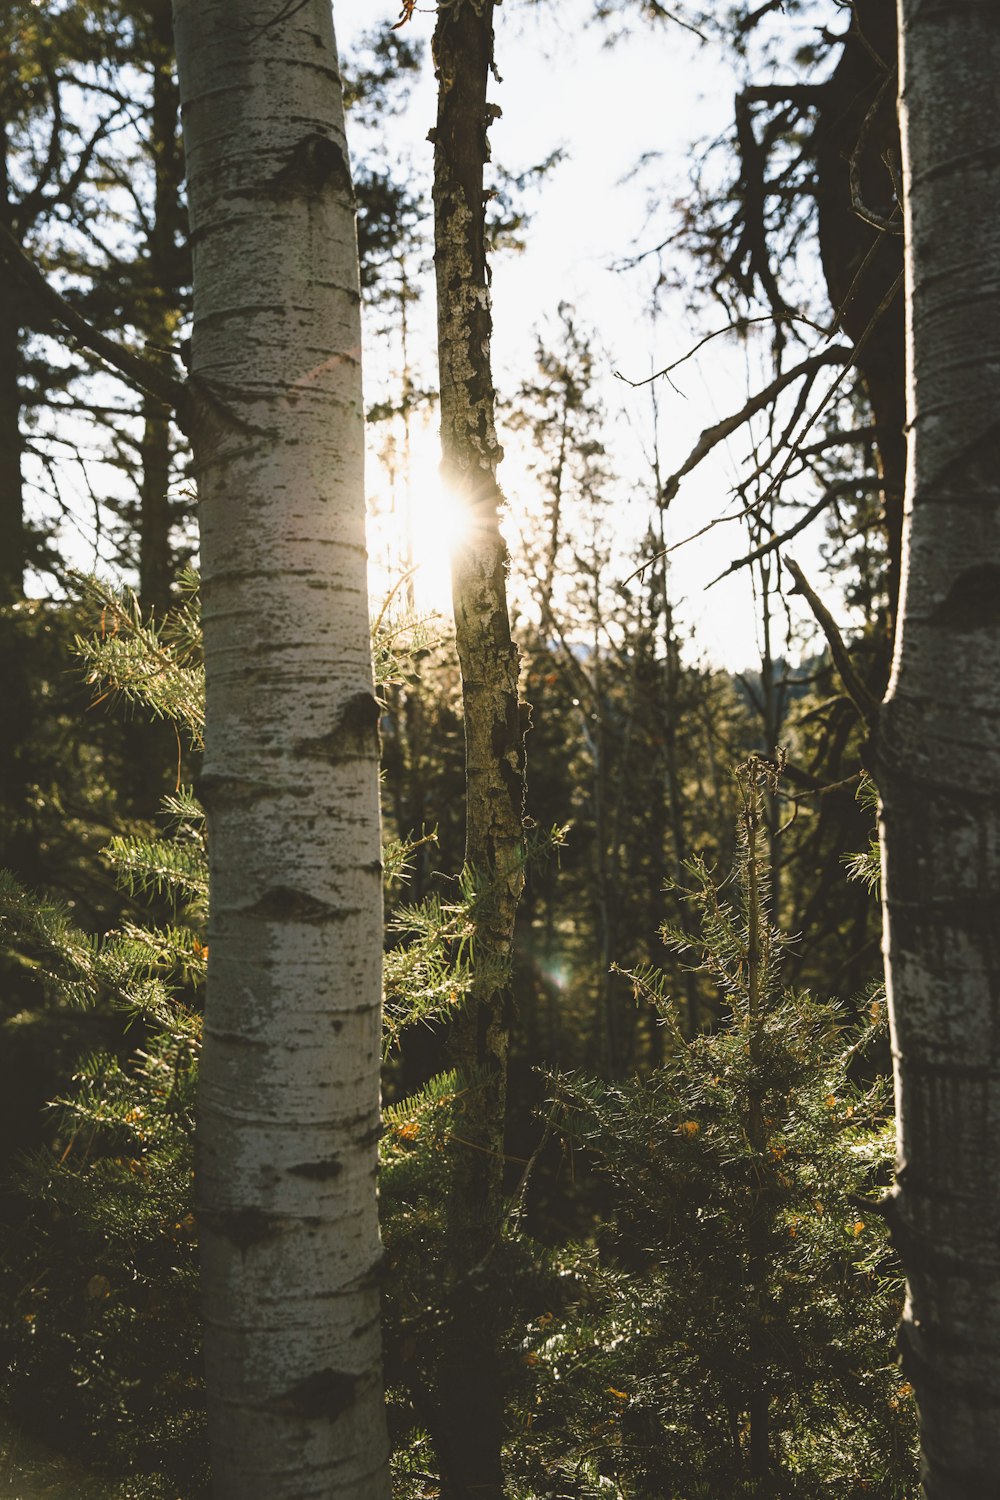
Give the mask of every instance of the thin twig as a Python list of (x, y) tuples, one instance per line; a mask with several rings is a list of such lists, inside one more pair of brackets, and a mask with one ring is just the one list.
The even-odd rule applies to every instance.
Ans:
[(734, 572), (759, 560), (782, 546), (802, 531), (817, 518), (828, 505), (841, 494), (863, 487), (879, 488), (882, 482), (875, 476), (862, 476), (842, 479), (829, 486), (817, 502), (806, 511), (797, 521), (781, 534), (772, 534), (769, 540), (763, 543), (744, 556), (734, 561), (706, 586), (710, 588)]
[[(702, 337), (689, 351), (667, 366), (642, 380), (634, 381), (625, 376), (619, 371), (613, 371), (614, 377), (634, 388), (640, 388), (662, 377), (670, 375), (674, 370), (697, 354), (705, 344), (728, 333), (742, 334), (746, 328), (755, 324), (775, 322), (774, 313), (746, 318), (741, 318)], [(788, 320), (802, 322), (820, 332), (824, 331), (811, 319), (801, 314), (788, 314)]]
[(524, 1214), (526, 1191), (535, 1166), (553, 1131), (558, 1112), (564, 1107), (562, 1101), (557, 1097), (553, 1102), (547, 1116), (543, 1132), (531, 1156), (525, 1165), (524, 1171), (516, 1189), (511, 1197), (506, 1216), (510, 1219), (512, 1232), (517, 1232)]
[(801, 377), (807, 377), (824, 366), (834, 364), (848, 365), (853, 352), (849, 346), (835, 345), (821, 350), (778, 376), (746, 402), (739, 411), (703, 430), (681, 467), (668, 477), (664, 484), (660, 499), (663, 504), (669, 503), (677, 493), (682, 479), (703, 460), (712, 449), (741, 426), (751, 417), (768, 405), (792, 382)]

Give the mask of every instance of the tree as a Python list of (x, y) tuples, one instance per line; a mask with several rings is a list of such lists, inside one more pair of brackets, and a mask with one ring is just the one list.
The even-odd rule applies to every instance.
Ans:
[(887, 1357), (899, 1306), (900, 1278), (888, 1272), (885, 1227), (859, 1211), (860, 1196), (882, 1178), (891, 1148), (887, 1078), (861, 1089), (850, 1078), (883, 1021), (879, 1000), (859, 1026), (837, 1002), (783, 988), (782, 971), (789, 940), (771, 918), (766, 796), (774, 787), (774, 767), (754, 757), (738, 770), (739, 849), (734, 873), (719, 884), (700, 857), (687, 862), (692, 931), (665, 925), (662, 936), (683, 953), (717, 994), (721, 1023), (688, 1039), (681, 1030), (682, 1007), (664, 970), (646, 963), (631, 972), (636, 998), (655, 1007), (667, 1034), (663, 1064), (603, 1088), (579, 1073), (551, 1079), (560, 1125), (617, 1189), (578, 1274), (591, 1295), (569, 1320), (550, 1312), (528, 1332), (524, 1345), (537, 1363), (539, 1388), (523, 1450), (546, 1461), (547, 1474), (570, 1471), (580, 1489), (666, 1497), (877, 1496), (894, 1500), (911, 1492), (913, 1415), (902, 1376)]
[(376, 702), (373, 695), (367, 603), (356, 235), (332, 16), (324, 0), (252, 10), (237, 0), (176, 0), (175, 23), (194, 254), (194, 313), (189, 421), (200, 499), (206, 676), (206, 747), (200, 791), (207, 807), (211, 868), (210, 953), (199, 1111), (199, 1230), (202, 1247), (209, 1416), (216, 1494), (221, 1497), (386, 1497), (388, 1488), (380, 1363), (375, 1175), (378, 1108), (381, 911)]
[(490, 896), (479, 907), (474, 940), (484, 979), (452, 1026), (451, 1061), (470, 1082), (459, 1124), (464, 1144), (455, 1155), (449, 1199), (452, 1219), (450, 1336), (441, 1372), (441, 1431), (435, 1436), (448, 1494), (486, 1499), (502, 1494), (500, 1455), (502, 1410), (490, 1307), (478, 1270), (496, 1246), (503, 1220), (503, 1162), (506, 1080), (512, 1001), (509, 984), (515, 910), (524, 884), (524, 726), (518, 699), (518, 653), (511, 639), (506, 594), (506, 548), (499, 529), (497, 469), (502, 453), (496, 436), (490, 350), (491, 325), (483, 189), (488, 127), (497, 110), (485, 98), (493, 63), (493, 2), (461, 1), (439, 9), (434, 39), (435, 68), (439, 86), (434, 168), (435, 261), (438, 307), (442, 475), (468, 508), (468, 528), (453, 552), (452, 574), (457, 648), (461, 667), (466, 747), (466, 865)]
[(881, 712), (877, 742), (884, 880), (885, 949), (897, 1091), (897, 1169), (887, 1213), (909, 1282), (901, 1335), (904, 1365), (915, 1388), (920, 1414), (924, 1492), (932, 1500), (992, 1494), (1000, 1467), (1000, 1217), (1000, 1034), (996, 1003), (1000, 979), (995, 917), (1000, 903), (1000, 746), (996, 659), (1000, 604), (1000, 536), (995, 523), (1000, 469), (1000, 221), (988, 208), (998, 187), (1000, 27), (994, 5), (978, 3), (938, 7), (902, 0), (900, 93), (907, 259), (908, 419), (911, 447), (907, 484), (903, 604), (891, 684)]

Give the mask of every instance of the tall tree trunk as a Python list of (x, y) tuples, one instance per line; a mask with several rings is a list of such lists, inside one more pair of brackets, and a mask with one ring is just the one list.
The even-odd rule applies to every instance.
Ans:
[[(147, 243), (148, 284), (143, 332), (153, 346), (169, 347), (176, 336), (181, 282), (186, 280), (186, 253), (177, 246), (183, 219), (180, 188), (183, 177), (183, 162), (178, 135), (179, 96), (174, 75), (174, 48), (170, 0), (151, 0), (148, 9), (148, 55), (153, 67), (152, 104), (149, 126), (154, 176), (154, 202), (151, 229)], [(170, 468), (173, 447), (169, 411), (152, 397), (146, 397), (143, 406), (142, 473), (140, 503), (140, 598), (144, 606), (161, 616), (169, 606), (174, 570), (170, 533), (173, 518), (169, 497)]]
[(924, 1491), (929, 1500), (981, 1500), (997, 1492), (1000, 1458), (1000, 679), (997, 673), (1000, 613), (1000, 223), (995, 207), (1000, 190), (1000, 12), (993, 0), (955, 0), (949, 5), (900, 0), (901, 104), (906, 219), (909, 454), (901, 621), (890, 687), (879, 724), (877, 776), (882, 799), (885, 950), (897, 1092), (898, 1159), (888, 1215), (909, 1282), (901, 1335), (905, 1371), (915, 1387), (920, 1418)]
[(344, 136), (340, 78), (329, 2), (314, 0), (282, 8), (238, 0), (175, 0), (175, 20), (194, 252), (191, 430), (200, 501), (207, 710), (203, 789), (209, 816), (211, 875), (210, 956), (199, 1118), (198, 1197), (203, 1266), (207, 1379), (215, 1494), (222, 1500), (387, 1500), (389, 1493), (380, 1367), (379, 1264), (375, 1179), (379, 1110), (381, 907), (376, 704), (372, 689), (366, 576), (359, 303), (353, 197)]
[[(5, 267), (0, 276), (0, 606), (13, 603), (22, 596), (26, 552), (24, 530), (20, 424), (21, 400), (19, 376), (21, 331), (18, 310), (20, 293), (16, 282)], [(9, 190), (6, 123), (0, 118), (0, 222), (14, 234), (13, 209)]]
[(465, 722), (467, 794), (466, 861), (489, 894), (477, 910), (475, 945), (478, 961), (507, 980), (483, 983), (454, 1024), (451, 1039), (452, 1065), (482, 1081), (465, 1095), (450, 1192), (449, 1280), (452, 1288), (440, 1389), (441, 1428), (435, 1435), (448, 1496), (487, 1500), (502, 1493), (500, 1454), (502, 1412), (493, 1300), (475, 1272), (495, 1246), (502, 1228), (504, 1123), (511, 1002), (509, 983), (515, 910), (523, 885), (524, 734), (518, 703), (518, 654), (511, 640), (505, 585), (506, 549), (497, 524), (502, 497), (496, 475), (501, 452), (496, 436), (490, 353), (491, 319), (485, 244), (483, 177), (491, 110), (485, 95), (493, 60), (493, 0), (458, 0), (439, 9), (433, 48), (439, 95), (435, 140), (434, 199), (443, 478), (464, 500), (471, 525), (453, 554), (453, 594)]
[[(34, 840), (24, 839), (24, 807), (30, 781), (35, 778), (23, 752), (35, 710), (19, 612), (12, 607), (22, 599), (26, 559), (22, 467), (20, 364), (22, 332), (19, 317), (19, 288), (5, 266), (0, 271), (0, 681), (3, 685), (4, 708), (0, 725), (0, 864), (23, 873), (31, 866), (24, 863), (35, 853)], [(0, 118), (0, 222), (14, 233), (13, 210), (9, 189), (6, 122)]]
[[(177, 339), (185, 288), (190, 284), (190, 261), (181, 188), (184, 172), (179, 126), (180, 102), (176, 78), (171, 0), (146, 0), (136, 10), (143, 28), (142, 53), (152, 69), (151, 104), (147, 125), (153, 180), (153, 210), (136, 273), (137, 322), (147, 342), (146, 358), (172, 376), (175, 366), (169, 350)], [(149, 393), (143, 397), (139, 487), (139, 598), (143, 609), (161, 619), (169, 609), (177, 561), (171, 539), (175, 511), (169, 493), (176, 438), (172, 426), (172, 410)], [(125, 726), (128, 795), (132, 811), (139, 817), (154, 819), (166, 789), (165, 780), (176, 775), (176, 750), (170, 725), (136, 719)]]

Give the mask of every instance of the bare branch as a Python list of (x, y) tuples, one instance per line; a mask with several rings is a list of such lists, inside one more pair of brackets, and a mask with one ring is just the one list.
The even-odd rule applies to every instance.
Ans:
[(861, 488), (878, 489), (882, 483), (877, 476), (857, 476), (839, 480), (828, 487), (818, 501), (784, 532), (772, 535), (769, 540), (763, 543), (744, 556), (730, 563), (727, 568), (706, 586), (711, 587), (733, 573), (759, 560), (782, 546), (801, 532), (816, 519), (830, 503), (840, 495)]
[[(692, 358), (704, 345), (718, 337), (732, 332), (741, 336), (750, 325), (762, 323), (770, 323), (774, 321), (773, 313), (746, 318), (738, 318), (733, 322), (704, 336), (685, 354), (654, 374), (634, 382), (617, 370), (613, 372), (614, 377), (634, 388), (640, 388), (661, 377), (667, 376), (682, 364)], [(823, 332), (813, 320), (801, 314), (788, 314), (788, 321), (805, 323), (818, 331)]]
[(795, 588), (790, 592), (802, 594), (826, 639), (845, 690), (867, 726), (873, 729), (877, 719), (879, 705), (855, 670), (845, 643), (832, 616), (810, 585), (798, 564), (790, 556), (781, 558), (795, 582)]
[(183, 417), (188, 398), (186, 385), (126, 347), (108, 338), (68, 304), (34, 265), (5, 225), (0, 222), (0, 260), (4, 261), (38, 308), (73, 336), (80, 346), (89, 350), (145, 394), (153, 397)]
[(852, 357), (852, 348), (842, 345), (834, 345), (822, 350), (781, 374), (755, 395), (737, 412), (710, 427), (703, 430), (697, 442), (680, 468), (665, 481), (660, 498), (662, 504), (668, 504), (678, 492), (681, 480), (699, 464), (722, 441), (729, 436), (751, 417), (771, 403), (781, 392), (797, 379), (810, 376), (824, 366), (838, 364), (846, 367)]
[[(901, 236), (903, 231), (901, 198), (897, 199), (889, 216), (881, 214), (867, 206), (864, 201), (861, 180), (861, 157), (873, 124), (888, 90), (896, 81), (897, 71), (894, 67), (887, 74), (866, 114), (849, 160), (849, 176), (852, 207), (857, 215), (872, 227), (885, 233)], [(896, 191), (896, 177), (891, 163), (887, 161), (886, 166)]]

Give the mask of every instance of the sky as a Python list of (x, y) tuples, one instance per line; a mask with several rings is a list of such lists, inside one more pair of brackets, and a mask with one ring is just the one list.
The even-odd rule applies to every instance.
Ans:
[[(609, 47), (607, 28), (583, 23), (589, 4), (536, 5), (530, 0), (507, 0), (496, 12), (496, 62), (502, 80), (490, 93), (503, 112), (489, 133), (494, 159), (519, 172), (560, 146), (566, 158), (527, 200), (532, 213), (522, 254), (501, 253), (493, 263), (494, 373), (501, 398), (530, 373), (536, 329), (552, 324), (561, 301), (572, 302), (579, 320), (593, 329), (602, 393), (610, 411), (608, 444), (622, 477), (623, 503), (614, 510), (624, 578), (630, 544), (646, 528), (646, 501), (629, 499), (629, 478), (649, 471), (643, 457), (651, 441), (649, 389), (631, 389), (615, 373), (637, 381), (683, 355), (721, 318), (717, 311), (695, 321), (680, 294), (665, 299), (654, 328), (649, 313), (652, 262), (626, 274), (620, 264), (659, 242), (669, 224), (668, 211), (650, 217), (651, 196), (668, 205), (685, 193), (696, 146), (726, 130), (741, 81), (735, 60), (674, 25), (637, 26)], [(672, 554), (672, 578), (681, 620), (694, 632), (693, 654), (735, 671), (755, 663), (756, 614), (746, 571), (708, 590), (706, 585), (747, 547), (740, 525), (727, 524)], [(768, 380), (766, 349), (748, 353), (729, 338), (716, 340), (657, 389), (664, 472), (677, 468), (701, 430), (742, 405), (751, 388)], [(685, 482), (669, 516), (669, 540), (677, 543), (723, 511), (748, 440), (739, 436)], [(432, 150), (425, 137), (434, 120), (434, 83), (428, 64), (405, 113), (387, 125), (387, 149), (429, 178)], [(418, 534), (433, 541), (424, 585), (440, 608), (448, 596), (435, 492), (436, 446), (431, 430), (419, 435), (417, 490), (426, 497), (423, 526), (417, 496)], [(341, 52), (348, 53), (362, 33), (397, 19), (398, 6), (373, 0), (335, 0), (335, 20)], [(509, 500), (508, 536), (515, 548), (519, 511), (530, 503), (523, 438), (500, 431), (508, 455), (500, 475)], [(417, 9), (406, 34), (429, 45), (434, 14)], [(423, 340), (433, 360), (433, 330), (417, 321), (412, 341)], [(799, 540), (796, 554), (805, 566), (815, 554), (815, 543)], [(378, 381), (378, 349), (365, 353), (374, 383)]]

